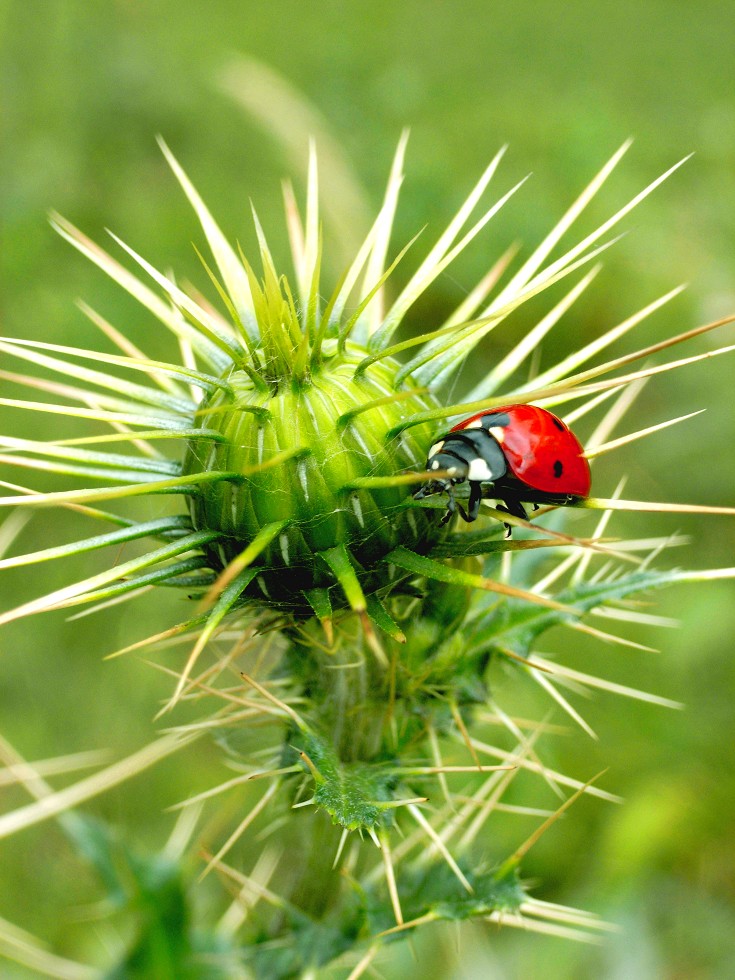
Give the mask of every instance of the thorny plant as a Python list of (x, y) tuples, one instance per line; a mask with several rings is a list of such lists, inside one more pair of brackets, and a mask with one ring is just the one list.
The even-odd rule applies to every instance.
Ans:
[[(331, 292), (323, 286), (316, 155), (312, 151), (304, 222), (289, 186), (284, 193), (296, 286), (278, 273), (257, 216), (260, 270), (229, 244), (169, 149), (162, 150), (200, 219), (215, 265), (201, 259), (220, 301), (183, 288), (117, 239), (140, 278), (58, 215), (52, 220), (59, 233), (142, 304), (179, 344), (180, 362), (153, 361), (94, 309), (81, 307), (110, 344), (103, 352), (21, 339), (0, 341), (3, 358), (29, 362), (44, 375), (0, 371), (3, 382), (37, 391), (39, 400), (0, 397), (7, 408), (88, 420), (89, 434), (44, 442), (9, 435), (0, 440), (3, 465), (78, 477), (82, 487), (46, 493), (7, 482), (5, 542), (8, 546), (30, 508), (72, 510), (102, 527), (88, 538), (1, 560), (4, 569), (110, 549), (111, 567), (3, 613), (0, 624), (54, 609), (102, 609), (160, 587), (180, 589), (195, 600), (190, 618), (117, 652), (161, 649), (173, 684), (166, 715), (182, 700), (202, 707), (200, 720), (170, 729), (146, 750), (57, 792), (43, 776), (82, 763), (75, 758), (33, 768), (3, 744), (8, 777), (24, 784), (36, 801), (0, 817), (0, 837), (55, 815), (119, 897), (132, 887), (118, 876), (110, 834), (71, 808), (201, 737), (219, 738), (237, 775), (180, 805), (183, 814), (163, 855), (151, 862), (128, 855), (137, 895), (149, 900), (135, 941), (119, 954), (120, 975), (141, 975), (141, 964), (176, 975), (289, 977), (328, 967), (354, 978), (369, 968), (386, 944), (436, 920), (483, 919), (591, 941), (606, 927), (593, 916), (531, 897), (520, 876), (520, 863), (533, 843), (581, 793), (615, 799), (591, 780), (585, 784), (545, 766), (538, 741), (552, 726), (513, 718), (495, 698), (488, 672), (499, 664), (541, 690), (582, 729), (591, 730), (565, 693), (599, 689), (664, 705), (672, 702), (570, 668), (539, 651), (539, 640), (554, 626), (637, 647), (592, 623), (653, 621), (630, 598), (674, 582), (731, 577), (735, 570), (657, 571), (655, 561), (676, 539), (606, 540), (609, 519), (617, 510), (734, 513), (715, 507), (593, 497), (578, 507), (602, 512), (596, 526), (579, 538), (580, 510), (544, 508), (528, 523), (483, 501), (478, 525), (441, 525), (446, 501), (415, 498), (429, 447), (458, 417), (512, 402), (552, 407), (583, 436), (589, 460), (689, 417), (668, 419), (618, 437), (612, 435), (647, 378), (732, 350), (732, 346), (659, 363), (654, 356), (730, 321), (729, 317), (605, 362), (603, 352), (679, 294), (676, 288), (557, 362), (527, 371), (543, 340), (594, 280), (609, 232), (677, 167), (654, 181), (598, 228), (554, 258), (563, 238), (616, 166), (628, 145), (610, 159), (539, 246), (522, 262), (508, 249), (447, 320), (418, 336), (397, 338), (407, 312), (522, 185), (516, 185), (471, 219), (500, 163), (499, 153), (393, 302), (386, 302), (386, 284), (407, 249), (388, 259), (406, 144), (401, 139), (380, 212), (356, 256)], [(250, 794), (233, 826), (208, 844), (205, 871), (216, 869), (233, 900), (216, 924), (189, 923), (179, 861), (201, 810), (245, 790)], [(570, 284), (539, 322), (464, 395), (452, 398), (457, 372), (482, 341), (531, 298), (565, 280)], [(494, 854), (484, 830), (498, 812), (517, 813), (537, 825), (509, 855)], [(63, 963), (6, 922), (0, 937), (8, 954), (59, 976)], [(520, 773), (541, 778), (560, 799), (554, 812), (508, 801)], [(118, 500), (156, 496), (160, 516), (137, 522), (108, 508)], [(161, 494), (181, 502), (172, 513)]]

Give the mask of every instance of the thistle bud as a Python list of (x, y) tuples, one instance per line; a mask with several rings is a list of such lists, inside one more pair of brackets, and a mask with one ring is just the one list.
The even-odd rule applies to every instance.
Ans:
[(198, 412), (207, 433), (190, 440), (183, 473), (214, 471), (242, 474), (241, 478), (206, 484), (189, 500), (194, 527), (215, 530), (223, 536), (208, 548), (213, 567), (225, 568), (269, 527), (276, 531), (254, 562), (258, 572), (250, 588), (255, 596), (295, 606), (305, 603), (303, 592), (334, 585), (335, 577), (323, 555), (343, 546), (371, 590), (388, 582), (388, 570), (379, 562), (398, 545), (423, 550), (437, 537), (440, 528), (432, 512), (411, 506), (410, 485), (360, 486), (366, 478), (391, 477), (403, 470), (423, 470), (429, 434), (413, 429), (394, 435), (393, 430), (411, 413), (434, 407), (437, 403), (414, 386), (396, 386), (397, 362), (390, 357), (362, 372), (355, 371), (368, 352), (352, 342), (326, 359), (307, 380), (278, 384), (271, 390), (261, 390), (244, 371), (236, 371), (227, 379), (229, 390), (217, 389)]

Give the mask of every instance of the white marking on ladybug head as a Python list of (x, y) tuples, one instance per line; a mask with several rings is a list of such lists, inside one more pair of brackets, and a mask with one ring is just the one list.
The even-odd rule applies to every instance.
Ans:
[(438, 460), (434, 459), (431, 463), (429, 468), (434, 470), (439, 469), (440, 465)]
[(482, 422), (482, 417), (480, 417), (471, 421), (471, 422), (464, 426), (465, 429), (471, 429), (482, 428), (483, 423)]
[(502, 445), (504, 441), (505, 436), (505, 432), (503, 427), (496, 426), (488, 429), (489, 433), (495, 438), (498, 443)]
[(444, 445), (444, 440), (438, 442), (431, 447), (429, 451), (428, 457), (430, 458), (436, 455), (440, 452)]
[(460, 471), (457, 467), (451, 466), (453, 467), (448, 467), (446, 471), (449, 476), (453, 477), (460, 473)]
[(467, 479), (472, 482), (489, 482), (494, 480), (494, 476), (485, 459), (479, 456), (471, 459), (467, 475)]

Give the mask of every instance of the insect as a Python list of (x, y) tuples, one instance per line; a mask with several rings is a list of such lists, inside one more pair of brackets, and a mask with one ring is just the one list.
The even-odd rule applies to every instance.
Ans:
[[(477, 518), (485, 484), (492, 484), (492, 492), (483, 494), (502, 501), (499, 509), (519, 518), (528, 519), (522, 503), (566, 505), (588, 496), (590, 491), (590, 469), (580, 442), (564, 422), (549, 411), (532, 405), (517, 404), (478, 413), (457, 424), (430, 449), (425, 469), (443, 471), (447, 476), (429, 481), (413, 494), (416, 500), (441, 491), (448, 495), (448, 509), (441, 522), (445, 524), (457, 510), (467, 523)], [(470, 484), (467, 512), (455, 498), (454, 487), (466, 481)]]

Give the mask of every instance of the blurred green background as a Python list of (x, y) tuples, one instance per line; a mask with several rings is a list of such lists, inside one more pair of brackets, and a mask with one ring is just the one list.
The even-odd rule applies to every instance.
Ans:
[[(459, 300), (507, 244), (538, 242), (594, 173), (629, 134), (636, 142), (589, 211), (599, 222), (684, 154), (695, 156), (623, 224), (629, 234), (606, 255), (605, 271), (558, 332), (558, 354), (600, 333), (668, 289), (687, 281), (689, 290), (638, 330), (641, 345), (735, 311), (735, 90), (732, 84), (734, 12), (730, 0), (570, 2), (328, 2), (0, 0), (0, 58), (2, 118), (2, 334), (94, 346), (100, 342), (74, 303), (81, 296), (156, 356), (173, 356), (166, 336), (157, 337), (139, 308), (49, 230), (46, 212), (54, 207), (98, 241), (108, 226), (159, 267), (206, 285), (191, 244), (203, 237), (154, 140), (162, 133), (230, 237), (250, 244), (249, 199), (253, 200), (279, 255), (285, 252), (279, 181), (290, 174), (302, 195), (308, 129), (353, 173), (357, 186), (329, 182), (338, 213), (327, 238), (329, 270), (336, 273), (378, 205), (396, 142), (406, 124), (412, 133), (395, 242), (401, 245), (425, 224), (436, 235), (501, 144), (510, 144), (496, 185), (504, 190), (529, 170), (534, 177), (460, 262), (441, 278), (414, 325), (432, 325)], [(655, 611), (681, 619), (680, 628), (634, 633), (661, 654), (622, 651), (587, 639), (568, 652), (569, 663), (686, 703), (679, 713), (606, 696), (583, 706), (600, 742), (574, 732), (549, 748), (548, 761), (582, 779), (609, 765), (604, 785), (627, 799), (622, 807), (585, 799), (531, 853), (524, 869), (540, 897), (593, 909), (624, 930), (599, 950), (507, 929), (436, 927), (405, 949), (381, 965), (382, 976), (487, 977), (726, 978), (735, 960), (735, 768), (733, 756), (733, 584), (673, 589), (656, 600)], [(16, 624), (0, 633), (0, 732), (31, 760), (106, 745), (119, 756), (148, 742), (156, 729), (151, 719), (170, 683), (133, 658), (103, 663), (105, 652), (173, 621), (177, 599), (70, 622), (57, 614)], [(624, 473), (630, 498), (731, 505), (734, 481), (733, 360), (724, 356), (649, 383), (624, 431), (706, 407), (707, 413), (599, 463), (594, 492), (608, 497)], [(80, 919), (102, 893), (54, 826), (47, 824), (0, 843), (0, 914), (79, 958), (94, 941)], [(172, 822), (161, 810), (225, 773), (218, 748), (203, 744), (90, 805), (144, 847), (160, 848)], [(665, 561), (700, 568), (732, 565), (735, 522), (731, 518), (631, 515), (611, 530), (641, 536), (684, 530), (692, 541)], [(69, 581), (70, 564), (27, 574), (3, 574), (0, 584), (3, 608)], [(50, 513), (36, 516), (18, 542), (25, 550), (71, 539), (75, 526)], [(245, 95), (242, 55), (275, 71), (275, 81), (260, 73), (259, 119), (231, 94)], [(287, 116), (278, 85), (299, 91), (315, 115)], [(678, 357), (734, 341), (728, 329), (690, 344)], [(513, 343), (501, 330), (482, 351), (489, 364)], [(18, 415), (5, 410), (1, 430), (20, 432)], [(4, 811), (24, 801), (20, 793), (2, 796)], [(508, 832), (511, 844), (529, 832), (525, 825)], [(46, 417), (36, 431), (61, 431)]]

